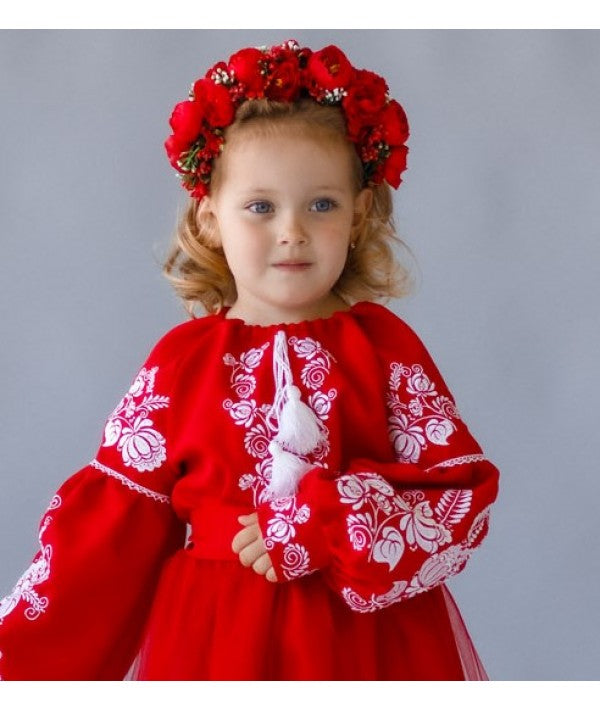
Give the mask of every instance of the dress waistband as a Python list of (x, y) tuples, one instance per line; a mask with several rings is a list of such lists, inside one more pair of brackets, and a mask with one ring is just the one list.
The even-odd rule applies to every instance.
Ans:
[(232, 542), (234, 537), (244, 526), (236, 519), (240, 515), (249, 515), (254, 511), (247, 505), (243, 507), (227, 506), (220, 502), (215, 501), (212, 505), (205, 504), (200, 508), (194, 509), (190, 514), (191, 533), (185, 549), (193, 556), (202, 559), (239, 560), (239, 556), (232, 549)]

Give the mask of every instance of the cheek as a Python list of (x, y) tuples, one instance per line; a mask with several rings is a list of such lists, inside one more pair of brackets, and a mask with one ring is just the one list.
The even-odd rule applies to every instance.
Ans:
[(223, 245), (225, 256), (231, 271), (234, 275), (247, 273), (256, 269), (264, 259), (263, 251), (257, 243), (253, 240), (249, 234), (244, 234), (233, 240), (226, 240)]
[(324, 242), (326, 246), (323, 254), (327, 257), (327, 262), (331, 264), (332, 269), (338, 268), (343, 269), (347, 259), (350, 239), (349, 235), (343, 230), (338, 230), (325, 236)]

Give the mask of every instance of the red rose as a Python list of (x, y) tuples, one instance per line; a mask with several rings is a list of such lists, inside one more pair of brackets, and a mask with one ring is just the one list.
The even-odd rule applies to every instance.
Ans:
[(356, 141), (360, 140), (361, 134), (369, 134), (371, 128), (374, 124), (374, 117), (360, 112), (355, 105), (350, 105), (348, 106), (344, 106), (344, 114), (346, 118), (346, 123), (348, 136), (351, 140)]
[(233, 120), (235, 112), (230, 94), (226, 87), (221, 84), (216, 84), (212, 81), (208, 79), (200, 79), (194, 83), (193, 89), (194, 99), (193, 103), (200, 106), (207, 122), (213, 127), (215, 126), (222, 127), (229, 125)]
[(379, 131), (373, 129), (372, 125), (362, 125), (357, 123), (356, 129), (351, 132), (349, 127), (348, 132), (350, 140), (356, 144), (359, 154), (364, 162), (371, 162), (377, 159), (379, 154), (377, 144), (381, 139), (381, 135)]
[(297, 56), (296, 51), (288, 47), (287, 43), (283, 43), (285, 44), (272, 46), (267, 55), (271, 62), (272, 63), (282, 63), (289, 60), (295, 60)]
[(219, 73), (223, 72), (228, 73), (228, 68), (226, 63), (222, 61), (219, 61), (206, 71), (204, 78), (210, 79), (215, 72)]
[(380, 112), (386, 106), (386, 95), (388, 91), (388, 85), (382, 77), (372, 72), (365, 70), (357, 70), (351, 85), (347, 89), (347, 93), (342, 102), (345, 110), (357, 114), (365, 116), (371, 116)]
[(400, 174), (407, 168), (407, 158), (408, 148), (403, 145), (402, 146), (392, 147), (390, 155), (385, 162), (383, 168), (383, 176), (390, 186), (397, 189), (401, 182)]
[(271, 69), (269, 83), (265, 91), (265, 95), (270, 99), (282, 101), (292, 101), (296, 98), (300, 85), (301, 77), (297, 58), (293, 56), (274, 63)]
[(307, 67), (307, 72), (310, 83), (322, 89), (332, 90), (337, 87), (341, 88), (345, 88), (354, 77), (355, 71), (344, 53), (336, 45), (331, 45), (311, 54), (308, 60)]
[(237, 52), (230, 57), (228, 65), (229, 72), (233, 72), (235, 80), (245, 86), (245, 92), (248, 97), (259, 97), (263, 95), (265, 82), (264, 76), (261, 73), (262, 65), (266, 56), (258, 49), (252, 47), (243, 49)]
[(194, 141), (202, 129), (202, 122), (204, 115), (203, 107), (194, 101), (184, 101), (177, 104), (174, 108), (169, 121), (171, 127), (176, 138), (177, 143), (182, 144), (188, 144)]
[(402, 107), (397, 101), (392, 99), (383, 110), (381, 117), (381, 122), (383, 129), (386, 142), (390, 145), (394, 145), (398, 146), (404, 144), (407, 140), (409, 136), (409, 128), (406, 115)]
[(180, 170), (177, 162), (182, 152), (188, 148), (190, 144), (178, 142), (176, 135), (172, 135), (165, 141), (164, 146), (167, 153), (168, 159), (173, 168)]
[(307, 47), (300, 47), (295, 53), (302, 73), (306, 67), (310, 57), (313, 53), (311, 49)]

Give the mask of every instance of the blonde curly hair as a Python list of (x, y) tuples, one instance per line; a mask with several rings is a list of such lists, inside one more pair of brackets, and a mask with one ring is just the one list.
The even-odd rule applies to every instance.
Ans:
[[(205, 211), (205, 200), (190, 198), (183, 214), (178, 217), (176, 230), (162, 266), (162, 273), (169, 281), (191, 317), (196, 318), (195, 308), (200, 304), (208, 314), (218, 313), (223, 307), (233, 305), (237, 297), (236, 286), (222, 248), (216, 245), (214, 224)], [(401, 246), (412, 254), (410, 248), (397, 236), (393, 215), (393, 203), (391, 189), (387, 183), (371, 187), (373, 194), (371, 207), (354, 235), (355, 248), (349, 251), (345, 266), (332, 291), (348, 303), (364, 300), (377, 301), (409, 295), (414, 285), (410, 270), (396, 259), (392, 245)], [(353, 144), (346, 137), (345, 119), (339, 106), (323, 106), (308, 98), (293, 102), (279, 102), (267, 99), (246, 100), (238, 109), (235, 120), (225, 131), (225, 150), (250, 137), (275, 135), (283, 129), (293, 127), (297, 134), (319, 140), (342, 141), (351, 153), (356, 194), (363, 188), (362, 164)], [(221, 161), (217, 158), (211, 176), (211, 192), (217, 192), (222, 179)]]

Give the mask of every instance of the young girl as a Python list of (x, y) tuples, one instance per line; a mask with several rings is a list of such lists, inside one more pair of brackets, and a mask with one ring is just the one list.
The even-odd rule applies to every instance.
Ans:
[[(487, 677), (444, 580), (461, 571), (488, 531), (489, 508), (497, 496), (498, 472), (469, 432), (435, 363), (411, 327), (376, 301), (405, 293), (406, 274), (394, 260), (391, 187), (398, 188), (406, 164), (408, 124), (382, 76), (354, 68), (340, 49), (332, 45), (313, 52), (292, 40), (271, 48), (245, 48), (209, 69), (172, 113), (166, 150), (192, 197), (164, 269), (192, 316), (160, 338), (108, 420), (95, 458), (61, 485), (39, 523), (39, 551), (10, 594), (0, 602), (0, 674), (4, 679), (321, 680), (481, 679)], [(193, 315), (198, 303), (209, 313), (203, 317)]]

